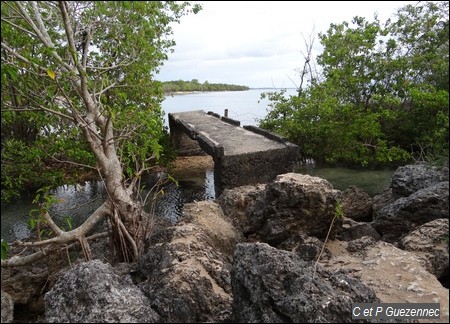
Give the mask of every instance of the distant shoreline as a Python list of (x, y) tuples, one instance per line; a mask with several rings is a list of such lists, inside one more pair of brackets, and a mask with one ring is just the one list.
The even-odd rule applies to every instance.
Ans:
[(186, 95), (191, 94), (207, 93), (218, 92), (239, 92), (253, 90), (277, 91), (284, 90), (284, 89), (289, 90), (294, 90), (297, 88), (267, 88), (264, 87), (260, 88), (251, 88), (244, 90), (223, 90), (211, 91), (213, 90), (205, 91), (175, 91), (167, 92), (163, 95), (168, 96)]

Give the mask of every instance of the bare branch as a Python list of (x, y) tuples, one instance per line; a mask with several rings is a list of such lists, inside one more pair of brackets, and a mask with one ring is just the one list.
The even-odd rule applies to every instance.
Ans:
[(97, 170), (97, 168), (92, 166), (78, 163), (71, 161), (63, 161), (58, 159), (53, 156), (50, 156), (56, 161), (62, 163), (66, 163), (75, 165), (87, 168), (91, 168), (92, 169)]
[(16, 24), (9, 20), (2, 17), (1, 20), (6, 23), (12, 26), (17, 29), (22, 31), (26, 34), (27, 34), (32, 37), (37, 37), (37, 35), (31, 31)]
[(74, 32), (70, 23), (69, 15), (67, 9), (67, 3), (64, 1), (59, 1), (59, 6), (61, 13), (67, 40), (69, 47), (69, 51), (74, 61), (80, 77), (82, 84), (87, 81), (85, 77), (85, 71), (79, 61), (77, 54), (74, 37)]
[(55, 234), (56, 235), (61, 235), (64, 231), (61, 230), (56, 224), (51, 217), (47, 211), (41, 214), (44, 218), (46, 220), (47, 224), (50, 228)]
[(110, 202), (106, 201), (90, 216), (86, 220), (82, 225), (77, 228), (70, 231), (65, 232), (61, 231), (61, 232), (58, 236), (48, 239), (40, 241), (34, 242), (24, 242), (20, 245), (27, 246), (33, 246), (35, 247), (39, 246), (43, 246), (51, 244), (66, 244), (78, 240), (80, 237), (85, 236), (89, 233), (100, 220), (110, 214), (112, 206)]
[(38, 9), (36, 5), (36, 2), (32, 2), (33, 12), (34, 10), (35, 18), (39, 25), (39, 27), (35, 24), (33, 20), (27, 12), (23, 6), (21, 1), (15, 1), (16, 6), (19, 8), (20, 13), (34, 31), (38, 39), (40, 39), (43, 44), (51, 50), (51, 55), (55, 58), (57, 63), (62, 67), (68, 71), (74, 72), (74, 69), (70, 65), (66, 64), (54, 49), (55, 47), (44, 26)]
[(33, 66), (38, 69), (46, 73), (46, 69), (42, 67), (37, 64), (30, 61), (28, 59), (17, 53), (10, 47), (2, 41), (0, 46), (10, 54), (22, 61), (28, 64)]
[(37, 28), (39, 29), (40, 36), (41, 34), (43, 38), (44, 41), (45, 39), (45, 44), (47, 44), (51, 46), (49, 47), (54, 47), (51, 39), (44, 25), (41, 15), (37, 6), (37, 5), (36, 1), (31, 1), (31, 6), (37, 24)]
[(3, 109), (1, 110), (2, 112), (7, 111), (13, 111), (18, 112), (23, 111), (21, 112), (28, 111), (44, 111), (61, 117), (67, 119), (71, 121), (74, 121), (72, 117), (63, 113), (44, 107), (40, 105), (38, 107), (22, 108), (14, 108), (14, 106), (7, 103), (3, 103), (5, 107), (12, 107), (9, 109)]
[[(21, 256), (15, 256), (9, 259), (5, 260), (1, 260), (1, 267), (11, 267), (24, 266), (40, 260), (44, 258), (50, 254), (55, 253), (64, 249), (70, 248), (80, 243), (77, 241), (72, 244), (65, 246), (60, 249), (55, 249), (50, 246), (43, 248), (39, 251), (34, 253), (27, 256), (19, 257)], [(94, 234), (86, 238), (88, 241), (107, 237), (111, 235), (107, 232), (100, 233)]]

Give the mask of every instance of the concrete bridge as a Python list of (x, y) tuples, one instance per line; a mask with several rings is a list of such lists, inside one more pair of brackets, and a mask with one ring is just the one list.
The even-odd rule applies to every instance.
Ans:
[(169, 113), (168, 117), (172, 143), (181, 155), (211, 155), (214, 162), (214, 172), (215, 188), (217, 197), (226, 188), (231, 188), (244, 185), (262, 183), (273, 180), (277, 175), (293, 171), (293, 167), (299, 156), (298, 147), (279, 136), (254, 126), (240, 126), (240, 122), (226, 117), (222, 117), (218, 114), (201, 110), (187, 112)]

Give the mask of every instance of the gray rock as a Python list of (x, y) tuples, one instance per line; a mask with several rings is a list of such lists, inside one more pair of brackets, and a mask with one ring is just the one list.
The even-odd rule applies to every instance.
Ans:
[(231, 189), (225, 189), (217, 200), (217, 202), (221, 207), (225, 215), (231, 218), (234, 226), (238, 229), (245, 235), (249, 232), (250, 226), (249, 211), (257, 199), (265, 191), (265, 184), (258, 184), (260, 185), (238, 187)]
[(7, 293), (2, 290), (1, 293), (1, 323), (10, 323), (13, 321), (14, 315), (14, 302), (11, 296)]
[(421, 258), (424, 262), (425, 266), (429, 272), (440, 278), (446, 274), (448, 277), (449, 259), (449, 248), (448, 244), (449, 228), (449, 218), (444, 219), (437, 219), (427, 223), (419, 227), (404, 237), (400, 239), (399, 245), (403, 249), (413, 252)]
[(388, 242), (394, 242), (402, 236), (413, 230), (417, 227), (428, 222), (436, 219), (449, 217), (449, 181), (441, 182), (432, 186), (420, 190), (406, 197), (399, 198), (394, 202), (374, 212), (374, 220), (371, 224), (382, 235), (382, 239)]
[[(326, 237), (331, 223), (335, 215), (336, 204), (341, 195), (340, 191), (333, 189), (332, 185), (326, 180), (318, 177), (294, 173), (286, 173), (288, 174), (279, 175), (274, 181), (267, 184), (265, 192), (257, 200), (249, 210), (249, 216), (251, 227), (250, 231), (256, 235), (257, 239), (276, 246), (286, 240), (291, 236), (294, 236), (301, 232), (321, 239)], [(340, 224), (339, 220), (335, 220), (333, 228), (338, 228)]]
[(372, 198), (373, 205), (372, 203), (372, 221), (373, 219), (373, 215), (386, 206), (392, 203), (396, 200), (392, 193), (392, 188), (388, 188), (378, 195), (377, 195)]
[(365, 192), (361, 189), (355, 186), (351, 186), (346, 190), (344, 191), (342, 201), (342, 207), (346, 217), (352, 219), (356, 221), (363, 221), (368, 222), (372, 220), (372, 208), (373, 202), (370, 196)]
[[(283, 242), (277, 246), (277, 248), (296, 253), (302, 260), (309, 261), (317, 260), (321, 251), (323, 247), (324, 243), (320, 240), (318, 238), (309, 236), (303, 233), (299, 233), (298, 235), (293, 235)], [(323, 251), (320, 259), (324, 259), (329, 257), (329, 252), (325, 247)]]
[(159, 322), (159, 316), (151, 309), (149, 301), (140, 289), (134, 285), (129, 275), (120, 276), (116, 274), (111, 266), (98, 260), (94, 260), (76, 265), (60, 276), (50, 291), (45, 294), (45, 303), (46, 321), (51, 322), (101, 322), (146, 323)]
[(359, 238), (351, 241), (347, 245), (346, 249), (348, 252), (360, 255), (366, 255), (368, 249), (373, 246), (377, 243), (377, 240), (370, 236), (363, 236)]
[[(437, 278), (426, 270), (421, 261), (414, 253), (400, 249), (389, 243), (381, 241), (374, 242), (371, 238), (362, 238), (355, 241), (347, 242), (335, 240), (326, 243), (333, 255), (329, 260), (325, 260), (320, 264), (329, 271), (346, 271), (353, 277), (358, 279), (373, 290), (382, 303), (440, 303), (440, 320), (432, 320), (441, 323), (449, 323), (449, 296), (448, 289), (444, 288)], [(359, 241), (359, 249), (350, 246)]]
[(349, 218), (344, 217), (341, 230), (339, 232), (336, 237), (341, 240), (346, 241), (350, 241), (358, 239), (367, 236), (371, 237), (375, 240), (379, 240), (382, 236), (368, 223), (362, 222), (358, 222)]
[(413, 165), (408, 165), (400, 167), (396, 170), (391, 179), (391, 186), (393, 195), (399, 197), (406, 197), (420, 190), (437, 184), (437, 183), (449, 180), (449, 172), (448, 167), (438, 167), (425, 164), (415, 164)]
[(232, 272), (233, 302), (233, 321), (238, 322), (255, 322), (264, 323), (287, 322), (301, 323), (314, 322), (352, 322), (351, 307), (353, 303), (371, 303), (380, 301), (372, 290), (357, 280), (341, 273), (325, 271), (319, 264), (314, 274), (314, 262), (301, 260), (297, 255), (291, 252), (276, 249), (264, 243), (243, 243), (237, 245), (235, 252)]
[(149, 299), (152, 307), (161, 315), (161, 322), (221, 322), (228, 321), (231, 317), (232, 302), (230, 273), (232, 252), (237, 242), (241, 238), (240, 234), (223, 214), (220, 207), (216, 203), (209, 201), (196, 202), (184, 205), (184, 214), (181, 222), (175, 226), (168, 228), (163, 236), (155, 233), (158, 237), (153, 243), (139, 262), (139, 271), (144, 281), (139, 285)]

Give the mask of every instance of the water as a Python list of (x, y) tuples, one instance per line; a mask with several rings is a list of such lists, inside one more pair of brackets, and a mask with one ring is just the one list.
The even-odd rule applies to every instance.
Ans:
[[(277, 90), (275, 89), (252, 89), (247, 91), (235, 91), (213, 92), (198, 93), (175, 95), (166, 97), (162, 104), (162, 108), (166, 114), (165, 118), (166, 126), (168, 126), (168, 113), (181, 112), (195, 110), (203, 110), (206, 112), (211, 111), (223, 116), (225, 109), (228, 109), (228, 117), (241, 121), (241, 126), (246, 125), (258, 126), (258, 121), (266, 116), (269, 102), (267, 99), (260, 99), (261, 93)], [(290, 94), (295, 95), (296, 89), (287, 89), (286, 94)]]
[[(70, 216), (72, 225), (74, 228), (82, 224), (88, 215), (103, 203), (105, 195), (105, 191), (101, 182), (87, 182), (82, 185), (66, 185), (57, 188), (50, 193), (57, 197), (59, 202), (53, 205), (49, 210), (56, 224), (69, 230), (69, 226), (64, 219)], [(15, 239), (23, 239), (30, 236), (30, 231), (28, 225), (31, 210), (39, 208), (37, 204), (33, 204), (34, 194), (29, 193), (24, 195), (18, 200), (8, 204), (2, 204), (1, 209), (1, 238), (8, 242)]]
[(328, 167), (318, 166), (314, 164), (309, 164), (305, 165), (297, 166), (294, 171), (300, 173), (319, 177), (328, 180), (333, 186), (333, 188), (344, 191), (350, 186), (357, 186), (371, 196), (379, 194), (389, 187), (391, 178), (396, 169), (390, 168), (386, 168), (375, 170), (352, 169), (341, 167)]
[[(274, 90), (253, 89), (248, 91), (230, 92), (216, 92), (179, 95), (168, 97), (163, 102), (162, 107), (166, 114), (166, 124), (168, 113), (202, 109), (224, 115), (224, 109), (228, 109), (229, 117), (241, 121), (241, 125), (258, 125), (258, 120), (264, 117), (267, 113), (268, 103), (267, 99), (259, 100), (262, 92)], [(169, 182), (164, 187), (164, 195), (160, 197), (154, 208), (156, 216), (165, 218), (174, 223), (182, 216), (183, 204), (197, 200), (211, 200), (216, 198), (214, 187), (214, 175), (213, 170), (207, 169), (198, 174), (191, 174), (177, 177), (179, 186)], [(90, 213), (100, 206), (106, 196), (101, 182), (86, 182), (85, 184), (76, 186), (62, 186), (52, 192), (63, 201), (51, 208), (50, 213), (56, 216), (56, 223), (67, 227), (64, 217), (70, 217), (74, 227), (80, 225)], [(318, 176), (328, 180), (335, 189), (344, 190), (351, 185), (356, 185), (372, 196), (380, 193), (389, 185), (394, 169), (372, 170), (356, 170), (338, 167), (324, 167), (313, 164), (309, 164), (296, 167), (296, 172)], [(38, 207), (31, 202), (35, 196), (30, 194), (15, 202), (1, 205), (1, 238), (7, 241), (26, 238), (30, 235), (27, 223), (29, 218), (29, 211)], [(151, 188), (152, 179), (145, 183), (147, 188)], [(295, 94), (295, 89), (289, 89), (286, 94)]]
[[(215, 199), (214, 178), (214, 170), (205, 170), (204, 174), (190, 174), (188, 178), (178, 177), (178, 185), (171, 181), (164, 181), (157, 189), (162, 189), (162, 193), (153, 205), (149, 198), (145, 208), (148, 211), (153, 211), (156, 216), (167, 220), (174, 224), (179, 220), (182, 214), (184, 204), (189, 202)], [(65, 185), (52, 190), (51, 194), (55, 195), (59, 202), (55, 204), (48, 210), (57, 225), (68, 230), (69, 226), (64, 218), (69, 217), (73, 228), (80, 226), (90, 214), (98, 208), (104, 201), (106, 197), (106, 192), (101, 181), (88, 182), (81, 185)], [(24, 239), (30, 236), (31, 232), (28, 225), (30, 211), (39, 207), (32, 203), (35, 194), (25, 194), (18, 200), (8, 204), (1, 204), (1, 238), (7, 242), (19, 239)], [(142, 187), (142, 198), (145, 198), (150, 188), (153, 188), (157, 180), (153, 177), (143, 178)], [(163, 173), (158, 176), (164, 177)]]

